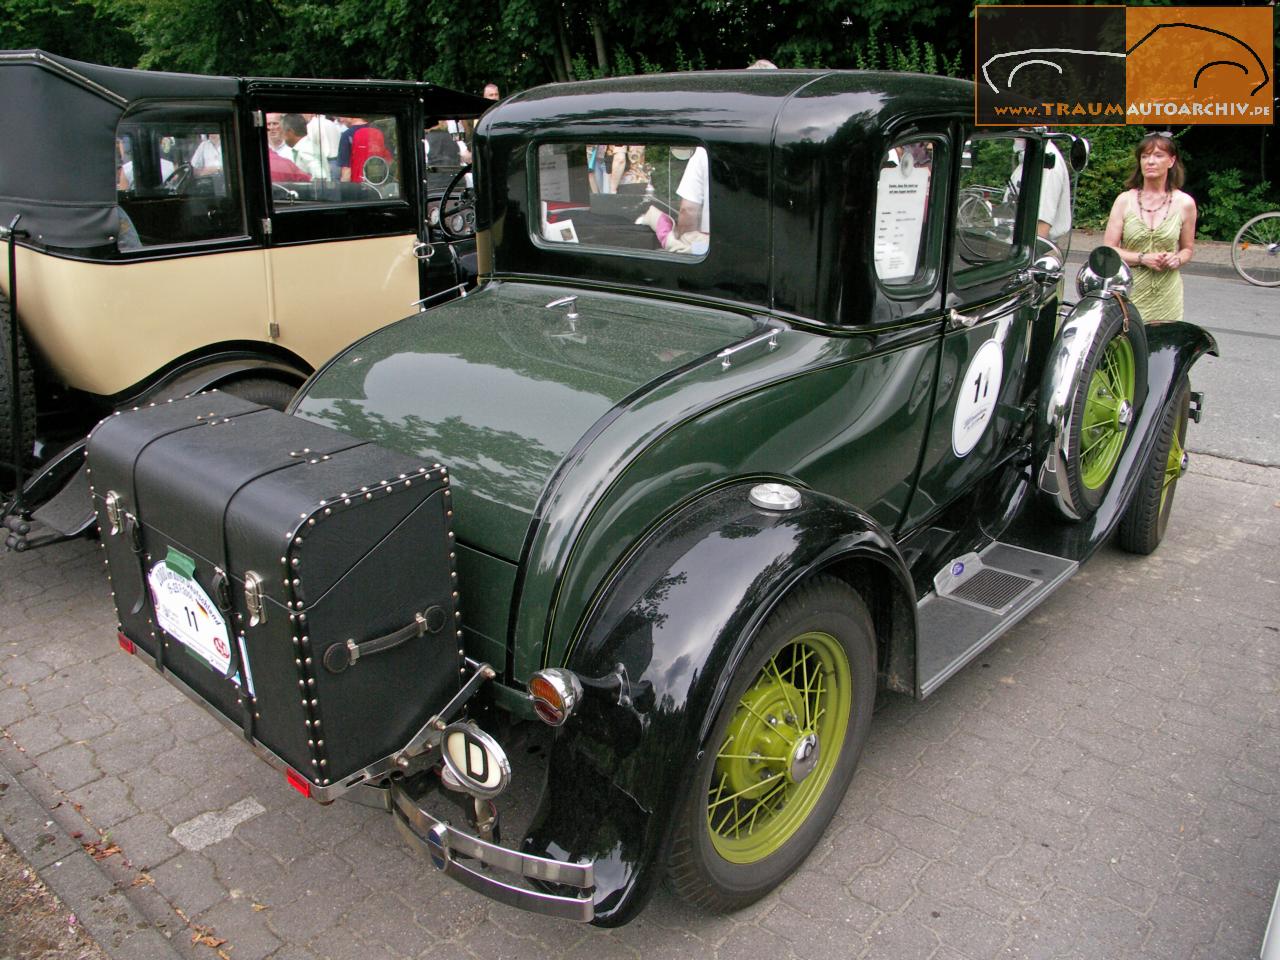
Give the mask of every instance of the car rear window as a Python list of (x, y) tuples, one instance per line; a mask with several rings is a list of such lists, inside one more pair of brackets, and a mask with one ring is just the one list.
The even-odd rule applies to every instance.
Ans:
[(708, 153), (703, 146), (678, 143), (606, 144), (570, 143), (544, 143), (537, 147), (535, 239), (547, 245), (583, 245), (621, 252), (698, 259), (707, 253), (711, 240), (711, 203)]

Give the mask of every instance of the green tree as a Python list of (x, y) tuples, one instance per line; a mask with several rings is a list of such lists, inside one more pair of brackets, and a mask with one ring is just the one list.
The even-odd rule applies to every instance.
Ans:
[(142, 48), (129, 28), (127, 19), (108, 3), (94, 0), (0, 0), (0, 49), (38, 48), (86, 61), (114, 65), (133, 66), (142, 52)]

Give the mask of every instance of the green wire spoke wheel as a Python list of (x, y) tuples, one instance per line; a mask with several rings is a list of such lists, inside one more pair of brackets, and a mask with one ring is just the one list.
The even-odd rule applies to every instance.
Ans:
[(1097, 490), (1107, 483), (1118, 461), (1133, 415), (1134, 389), (1134, 358), (1132, 346), (1126, 338), (1117, 335), (1107, 343), (1087, 389), (1081, 433), (1081, 480), (1088, 489)]
[(718, 751), (707, 803), (707, 827), (715, 850), (728, 861), (749, 864), (777, 852), (806, 820), (830, 779), (841, 748), (851, 709), (849, 661), (838, 641), (828, 633), (810, 632), (796, 637), (768, 659), (735, 707), (727, 734)]
[(1190, 409), (1190, 388), (1185, 376), (1172, 394), (1162, 416), (1155, 446), (1145, 467), (1137, 490), (1121, 519), (1118, 530), (1118, 543), (1128, 552), (1146, 555), (1154, 551), (1165, 535), (1178, 480), (1186, 470), (1188, 459), (1185, 446)]
[(1098, 508), (1110, 487), (1146, 392), (1146, 372), (1147, 350), (1144, 330), (1136, 315), (1127, 325), (1118, 304), (1101, 325), (1087, 354), (1077, 382), (1071, 413), (1065, 470), (1072, 505), (1081, 519), (1091, 516)]
[(859, 594), (843, 582), (823, 577), (796, 588), (773, 612), (741, 661), (698, 765), (698, 775), (682, 808), (669, 864), (668, 881), (678, 894), (706, 909), (736, 910), (766, 894), (798, 867), (824, 832), (848, 786), (868, 731), (875, 688), (875, 644), (870, 619)]

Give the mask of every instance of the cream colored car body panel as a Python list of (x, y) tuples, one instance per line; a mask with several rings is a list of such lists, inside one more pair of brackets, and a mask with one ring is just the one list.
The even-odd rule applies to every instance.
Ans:
[(303, 358), (314, 368), (351, 342), (377, 328), (415, 312), (414, 302), (419, 299), (418, 262), (413, 253), (414, 235), (404, 234), (396, 236), (276, 247), (269, 250), (274, 291), (273, 305), (280, 336), (275, 341)]
[[(187, 256), (141, 262), (104, 263), (65, 259), (17, 247), (20, 310), (29, 340), (67, 386), (106, 397), (125, 391), (181, 356), (230, 341), (272, 342), (297, 355), (314, 367), (363, 334), (411, 313), (418, 295), (418, 264), (412, 253), (413, 235), (385, 237)], [(268, 337), (272, 319), (279, 324), (279, 337)]]

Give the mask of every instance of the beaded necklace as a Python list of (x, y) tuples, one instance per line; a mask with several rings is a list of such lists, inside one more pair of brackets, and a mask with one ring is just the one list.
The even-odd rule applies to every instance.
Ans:
[(1148, 214), (1153, 215), (1150, 223), (1147, 223), (1146, 217), (1141, 217), (1144, 223), (1152, 230), (1156, 229), (1157, 223), (1154, 215), (1159, 214), (1171, 206), (1172, 192), (1165, 192), (1164, 199), (1153, 207), (1149, 208), (1143, 204), (1142, 190), (1135, 190), (1137, 205), (1142, 214)]

